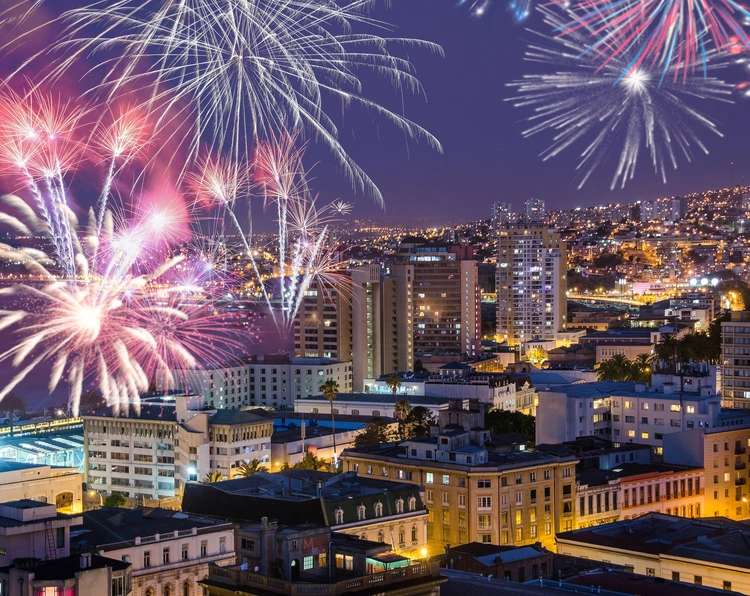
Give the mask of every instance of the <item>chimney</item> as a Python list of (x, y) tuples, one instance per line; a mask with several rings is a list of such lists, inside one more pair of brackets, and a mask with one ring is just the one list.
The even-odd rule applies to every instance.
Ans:
[(86, 569), (90, 567), (91, 567), (91, 553), (82, 553), (80, 556), (80, 568), (82, 569)]

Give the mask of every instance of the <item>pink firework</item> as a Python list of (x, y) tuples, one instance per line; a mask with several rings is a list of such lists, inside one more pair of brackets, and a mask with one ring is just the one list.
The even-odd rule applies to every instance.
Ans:
[(640, 67), (661, 68), (664, 77), (669, 72), (675, 78), (680, 71), (685, 76), (699, 72), (705, 73), (710, 56), (728, 53), (739, 44), (745, 48), (750, 48), (750, 40), (743, 23), (750, 19), (750, 12), (746, 6), (733, 0), (641, 0), (584, 0), (571, 2), (557, 2), (569, 7), (574, 16), (567, 24), (558, 29), (557, 33), (564, 36), (579, 30), (592, 38), (587, 52), (607, 64), (611, 60), (625, 56), (634, 56), (627, 64), (623, 77)]

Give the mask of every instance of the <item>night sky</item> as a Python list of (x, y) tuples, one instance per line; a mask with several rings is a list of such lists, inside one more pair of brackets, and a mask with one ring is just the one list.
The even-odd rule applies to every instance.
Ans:
[[(526, 27), (543, 28), (539, 15), (533, 15), (524, 25), (515, 25), (503, 2), (496, 0), (483, 19), (474, 19), (453, 0), (394, 0), (390, 9), (376, 13), (397, 26), (394, 35), (427, 39), (443, 46), (446, 58), (416, 52), (410, 53), (426, 91), (426, 102), (415, 98), (407, 104), (407, 114), (436, 135), (445, 148), (443, 156), (423, 145), (408, 144), (387, 124), (374, 129), (371, 118), (352, 112), (345, 122), (359, 133), (353, 142), (343, 136), (346, 146), (380, 187), (386, 200), (385, 218), (401, 222), (425, 217), (428, 223), (444, 223), (461, 219), (488, 217), (491, 202), (508, 200), (519, 210), (526, 197), (542, 198), (552, 209), (642, 200), (730, 186), (730, 162), (734, 161), (734, 183), (750, 183), (750, 163), (747, 156), (750, 104), (738, 96), (734, 105), (712, 104), (698, 100), (692, 105), (716, 120), (725, 136), (701, 135), (711, 154), (697, 154), (691, 165), (682, 160), (680, 170), (671, 172), (666, 185), (653, 172), (645, 151), (634, 178), (623, 190), (609, 191), (616, 153), (580, 191), (574, 181), (577, 151), (570, 151), (544, 163), (539, 156), (551, 137), (542, 134), (525, 140), (522, 136), (524, 112), (504, 100), (512, 95), (506, 84), (534, 68), (522, 60), (525, 42), (532, 38)], [(359, 197), (355, 214), (378, 216), (378, 210)], [(324, 186), (323, 167), (319, 167), (320, 187), (347, 197), (348, 189)], [(377, 100), (393, 100), (393, 94), (383, 94), (381, 89), (364, 90)], [(721, 77), (734, 82), (742, 81), (743, 73), (739, 68)]]
[[(526, 27), (544, 30), (540, 15), (534, 13), (525, 24), (515, 25), (502, 0), (495, 0), (484, 17), (477, 20), (464, 8), (457, 7), (457, 0), (394, 0), (379, 2), (373, 16), (393, 25), (383, 36), (412, 37), (435, 42), (444, 48), (445, 58), (420, 50), (408, 50), (424, 88), (425, 97), (405, 96), (405, 115), (431, 131), (445, 147), (442, 155), (423, 142), (408, 141), (402, 133), (375, 113), (355, 107), (344, 112), (332, 102), (323, 104), (339, 127), (342, 144), (380, 187), (386, 202), (385, 213), (368, 197), (355, 194), (327, 151), (312, 144), (307, 156), (307, 166), (315, 164), (311, 186), (326, 201), (341, 198), (355, 202), (354, 217), (435, 225), (487, 217), (491, 202), (510, 201), (518, 211), (529, 196), (546, 200), (549, 209), (648, 200), (730, 185), (730, 162), (734, 162), (734, 183), (750, 183), (750, 164), (747, 158), (750, 100), (736, 96), (734, 106), (696, 100), (692, 105), (717, 121), (725, 138), (700, 133), (711, 154), (696, 153), (692, 165), (681, 159), (681, 169), (671, 172), (666, 186), (653, 172), (645, 147), (635, 177), (623, 190), (608, 191), (617, 156), (616, 149), (580, 191), (574, 174), (578, 153), (575, 148), (544, 163), (538, 155), (548, 146), (551, 136), (545, 133), (525, 140), (521, 135), (528, 112), (514, 107), (507, 99), (513, 94), (505, 84), (539, 68), (522, 60), (526, 41), (533, 39)], [(399, 111), (402, 99), (381, 77), (364, 78), (364, 96)], [(43, 3), (38, 20), (50, 16), (41, 13), (88, 3), (83, 0), (57, 0)], [(720, 75), (727, 80), (738, 83), (750, 76), (739, 67)], [(274, 227), (270, 221), (258, 223), (257, 230)], [(84, 197), (76, 197), (84, 205)]]

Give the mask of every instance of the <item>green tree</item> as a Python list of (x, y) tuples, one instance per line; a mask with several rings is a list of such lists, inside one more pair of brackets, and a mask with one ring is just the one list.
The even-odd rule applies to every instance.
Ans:
[(257, 459), (254, 459), (249, 462), (243, 463), (235, 468), (235, 475), (238, 477), (246, 477), (244, 478), (255, 476), (257, 473), (268, 472), (269, 470), (267, 466), (263, 465), (261, 461)]
[(419, 359), (417, 359), (414, 364), (414, 372), (417, 373), (425, 373), (429, 371), (424, 367), (423, 362)]
[(24, 399), (12, 391), (10, 391), (0, 402), (0, 411), (9, 415), (16, 414), (24, 414), (28, 410)]
[(485, 416), (485, 424), (492, 429), (494, 434), (520, 433), (525, 435), (530, 445), (535, 443), (535, 418), (533, 416), (519, 412), (491, 409)]
[(632, 361), (631, 365), (632, 369), (632, 380), (638, 382), (643, 382), (651, 384), (652, 364), (653, 359), (652, 355), (645, 353), (641, 354), (637, 355), (636, 359)]
[(617, 354), (600, 363), (597, 373), (597, 379), (601, 381), (623, 381), (630, 380), (632, 376), (632, 366), (630, 361), (622, 354)]
[(310, 452), (306, 452), (302, 460), (293, 466), (293, 469), (314, 470), (324, 470), (329, 467), (327, 463), (321, 459), (317, 458), (314, 454)]
[(402, 381), (400, 375), (396, 374), (391, 374), (386, 381), (386, 383), (391, 390), (394, 396), (397, 394), (400, 387), (401, 387)]
[(333, 404), (334, 401), (339, 392), (339, 385), (335, 380), (330, 379), (321, 384), (320, 389), (324, 397), (329, 401), (332, 426), (333, 454), (332, 462), (335, 462), (337, 456), (336, 447), (335, 426), (335, 422)]
[(394, 412), (395, 416), (398, 420), (398, 434), (401, 439), (405, 439), (405, 421), (411, 409), (410, 404), (408, 400), (398, 400), (394, 407)]
[(678, 353), (679, 343), (676, 337), (672, 334), (664, 334), (656, 345), (655, 350), (657, 360), (663, 361), (672, 371), (678, 357)]
[(221, 482), (224, 478), (223, 474), (219, 472), (213, 472), (205, 474), (207, 475), (202, 482), (207, 484), (210, 483), (214, 483)]
[(429, 436), (430, 430), (430, 426), (436, 424), (432, 411), (422, 405), (411, 408), (404, 422), (405, 433), (405, 438), (411, 438), (423, 436)]
[(379, 417), (374, 417), (356, 437), (354, 443), (355, 447), (359, 447), (375, 445), (388, 442), (391, 440), (387, 422)]
[(104, 499), (103, 504), (104, 506), (108, 507), (125, 508), (127, 504), (127, 499), (123, 495), (118, 493), (114, 493)]

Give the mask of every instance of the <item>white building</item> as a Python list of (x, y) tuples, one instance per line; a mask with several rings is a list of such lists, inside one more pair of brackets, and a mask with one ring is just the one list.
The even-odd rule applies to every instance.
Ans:
[[(697, 392), (680, 391), (671, 381), (652, 388), (630, 382), (597, 382), (571, 385), (540, 391), (536, 423), (536, 444), (565, 442), (584, 436), (600, 436), (617, 444), (636, 443), (651, 445), (657, 455), (661, 454), (664, 435), (694, 428), (711, 428), (723, 422), (720, 406), (721, 397), (709, 387), (703, 387)], [(739, 412), (735, 417), (739, 420), (743, 417)]]
[[(244, 407), (270, 407), (276, 409), (292, 409), (295, 399), (317, 394), (321, 384), (329, 380), (337, 381), (342, 392), (352, 391), (352, 362), (343, 362), (326, 358), (290, 358), (286, 356), (267, 355), (261, 358), (251, 357), (244, 362), (213, 369), (172, 371), (174, 389), (202, 395), (206, 403), (220, 409), (240, 409)], [(165, 389), (165, 383), (161, 383), (160, 389)]]
[(25, 499), (0, 503), (0, 567), (6, 567), (12, 564), (15, 559), (33, 558), (47, 560), (67, 557), (70, 553), (70, 527), (81, 523), (81, 517), (65, 516), (59, 515), (54, 505)]
[(82, 511), (82, 488), (84, 475), (74, 468), (0, 461), (0, 502), (15, 501), (29, 499), (37, 502), (48, 503), (56, 507), (58, 511), (65, 513), (78, 513)]
[(127, 510), (111, 508), (104, 508), (83, 514), (83, 525), (74, 527), (71, 539), (74, 548), (81, 550), (95, 549), (99, 555), (132, 563), (133, 596), (160, 596), (168, 593), (177, 596), (203, 594), (202, 587), (197, 583), (207, 577), (209, 562), (222, 566), (231, 565), (235, 563), (234, 528), (233, 523), (212, 520), (163, 509), (141, 509)]
[(528, 224), (515, 226), (508, 226), (498, 231), (497, 242), (496, 298), (497, 302), (497, 336), (513, 346), (532, 340), (555, 340), (558, 332), (566, 329), (567, 252), (565, 243), (557, 232), (543, 225)]
[[(404, 398), (396, 398), (392, 395), (361, 393), (340, 393), (335, 398), (333, 404), (334, 415), (346, 415), (380, 417), (395, 418), (395, 403)], [(301, 399), (295, 401), (295, 411), (314, 414), (330, 412), (331, 405), (325, 397), (320, 395)], [(450, 398), (423, 396), (414, 396), (407, 398), (412, 408), (419, 406), (426, 407), (436, 418), (439, 411), (449, 408)]]
[(545, 221), (546, 217), (546, 206), (544, 200), (531, 198), (525, 200), (525, 217), (527, 223), (540, 223)]
[(86, 480), (90, 488), (105, 494), (119, 493), (127, 497), (145, 500), (171, 499), (178, 495), (182, 485), (187, 481), (203, 479), (207, 474), (218, 472), (227, 477), (231, 477), (235, 468), (254, 459), (267, 463), (271, 455), (270, 438), (273, 431), (273, 421), (244, 411), (204, 409), (202, 396), (177, 395), (143, 398), (139, 412), (115, 413), (109, 408), (98, 414), (84, 416), (84, 431), (86, 450)]

